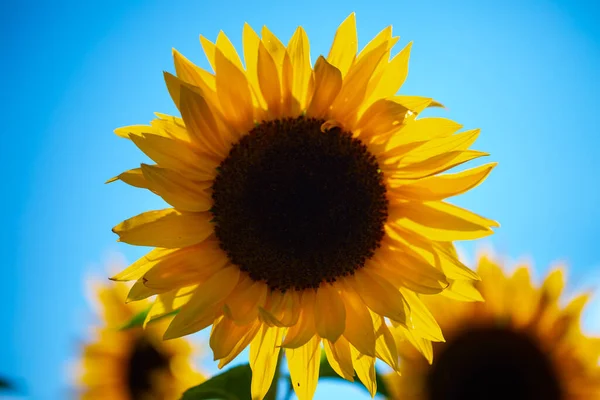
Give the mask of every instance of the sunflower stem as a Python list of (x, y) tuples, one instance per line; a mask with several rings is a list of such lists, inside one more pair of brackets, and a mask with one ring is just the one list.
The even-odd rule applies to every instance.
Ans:
[(283, 354), (284, 352), (282, 348), (279, 353), (276, 368), (274, 374), (273, 380), (271, 386), (269, 390), (263, 400), (277, 400), (278, 385), (281, 375), (281, 369)]

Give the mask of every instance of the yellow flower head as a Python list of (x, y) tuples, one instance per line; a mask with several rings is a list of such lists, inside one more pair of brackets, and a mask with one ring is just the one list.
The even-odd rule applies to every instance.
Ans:
[(142, 213), (113, 228), (123, 242), (157, 248), (112, 279), (137, 281), (129, 295), (131, 301), (159, 294), (147, 320), (179, 310), (164, 337), (173, 339), (212, 326), (210, 345), (222, 368), (250, 344), (253, 398), (263, 398), (271, 383), (280, 347), (285, 348), (294, 388), (301, 399), (311, 398), (316, 386), (321, 342), (331, 363), (341, 376), (351, 380), (355, 372), (374, 393), (374, 361), (378, 357), (397, 369), (396, 351), (386, 320), (406, 327), (431, 340), (443, 340), (439, 328), (421, 302), (418, 294), (473, 295), (466, 283), (478, 276), (458, 261), (451, 241), (479, 238), (490, 234), (497, 223), (442, 201), (477, 186), (495, 165), (491, 164), (454, 174), (437, 174), (487, 154), (468, 149), (478, 136), (479, 130), (460, 132), (461, 125), (444, 118), (416, 118), (423, 109), (441, 105), (430, 98), (396, 95), (407, 75), (410, 44), (390, 59), (392, 48), (398, 40), (389, 27), (383, 30), (359, 53), (354, 13), (340, 25), (327, 58), (321, 56), (312, 67), (307, 35), (300, 26), (286, 47), (265, 26), (260, 37), (246, 24), (243, 31), (243, 63), (228, 38), (220, 32), (215, 44), (201, 36), (200, 40), (214, 73), (200, 69), (174, 50), (176, 76), (165, 73), (167, 87), (183, 118), (160, 114), (149, 126), (133, 126), (117, 129), (116, 134), (130, 139), (157, 164), (140, 166), (114, 178), (158, 194), (174, 208)]
[(94, 282), (94, 289), (99, 307), (100, 315), (104, 323), (96, 332), (97, 336), (95, 341), (85, 345), (79, 369), (79, 385), (81, 389), (80, 399), (140, 400), (138, 399), (157, 400), (179, 399), (184, 391), (191, 386), (199, 384), (204, 378), (192, 368), (191, 361), (192, 347), (183, 339), (163, 342), (161, 337), (168, 323), (164, 321), (158, 322), (144, 330), (142, 327), (120, 330), (135, 315), (150, 305), (145, 302), (124, 304), (127, 291), (125, 284), (102, 285)]
[(446, 343), (423, 342), (428, 361), (409, 344), (401, 334), (396, 337), (401, 360), (400, 376), (394, 373), (386, 377), (388, 388), (396, 399), (469, 399), (474, 398), (553, 399), (600, 399), (600, 338), (585, 337), (580, 328), (580, 315), (589, 297), (589, 293), (580, 294), (565, 305), (560, 297), (564, 284), (563, 270), (557, 267), (548, 275), (539, 289), (532, 284), (528, 266), (519, 267), (512, 275), (506, 275), (497, 263), (485, 255), (479, 259), (478, 272), (482, 280), (475, 285), (486, 302), (460, 303), (429, 296), (425, 301), (444, 332)]

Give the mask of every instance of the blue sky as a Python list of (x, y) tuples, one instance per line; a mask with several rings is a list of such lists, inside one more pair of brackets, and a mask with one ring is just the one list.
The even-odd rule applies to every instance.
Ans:
[[(2, 156), (3, 166), (1, 243), (5, 245), (0, 296), (0, 374), (16, 377), (25, 384), (32, 399), (62, 399), (66, 385), (64, 362), (77, 356), (78, 343), (86, 337), (86, 325), (92, 318), (84, 298), (83, 278), (92, 271), (101, 272), (103, 263), (115, 252), (122, 252), (130, 262), (144, 251), (116, 243), (110, 227), (130, 216), (162, 205), (153, 195), (118, 184), (104, 185), (105, 180), (126, 169), (137, 166), (144, 159), (134, 146), (111, 133), (118, 126), (150, 122), (155, 111), (176, 113), (162, 81), (162, 70), (173, 71), (170, 48), (174, 47), (203, 67), (208, 67), (197, 38), (200, 33), (213, 40), (222, 28), (240, 50), (242, 26), (246, 20), (257, 30), (265, 24), (286, 42), (298, 24), (304, 26), (311, 40), (312, 59), (327, 51), (337, 25), (353, 10), (357, 15), (360, 46), (390, 23), (402, 45), (414, 40), (409, 76), (402, 93), (435, 97), (449, 108), (435, 112), (482, 131), (475, 148), (492, 153), (490, 159), (500, 164), (484, 184), (455, 201), (503, 224), (490, 241), (497, 251), (514, 258), (530, 256), (541, 275), (553, 260), (564, 260), (571, 266), (572, 290), (600, 285), (600, 255), (597, 250), (600, 216), (599, 164), (596, 158), (600, 140), (600, 116), (596, 99), (600, 89), (600, 27), (594, 22), (600, 14), (600, 4), (592, 1), (432, 1), (425, 3), (403, 1), (361, 2), (341, 1), (265, 2), (135, 1), (18, 1), (6, 6), (1, 16), (3, 111)], [(367, 398), (362, 392), (325, 383), (317, 390), (317, 398), (328, 398), (334, 389), (355, 398)], [(585, 328), (600, 333), (599, 299), (586, 314)], [(463, 245), (468, 254), (476, 248), (471, 242)]]

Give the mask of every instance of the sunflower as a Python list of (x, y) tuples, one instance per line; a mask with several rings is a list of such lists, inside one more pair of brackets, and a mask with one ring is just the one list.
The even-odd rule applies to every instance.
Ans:
[(85, 345), (79, 367), (79, 383), (82, 399), (143, 400), (159, 400), (178, 399), (186, 389), (201, 382), (204, 378), (192, 368), (190, 358), (193, 348), (183, 339), (164, 342), (161, 337), (166, 327), (166, 322), (160, 321), (144, 330), (142, 327), (120, 330), (131, 318), (149, 305), (144, 302), (125, 304), (123, 301), (127, 293), (126, 284), (119, 283), (110, 286), (94, 283), (95, 291), (104, 325), (97, 332), (97, 341)]
[(499, 265), (487, 256), (481, 256), (478, 263), (478, 272), (482, 280), (475, 285), (485, 302), (458, 303), (429, 296), (425, 301), (444, 331), (446, 343), (428, 343), (427, 360), (398, 335), (398, 350), (402, 357), (400, 375), (393, 373), (387, 376), (387, 386), (397, 399), (546, 399), (600, 399), (600, 338), (585, 337), (580, 328), (580, 315), (591, 294), (587, 293), (578, 295), (565, 305), (560, 293), (565, 285), (563, 268), (552, 269), (539, 289), (533, 285), (530, 278), (530, 268), (526, 265), (517, 268), (512, 275), (505, 274)]
[(123, 243), (156, 247), (112, 280), (137, 280), (128, 296), (131, 301), (158, 295), (147, 321), (178, 310), (164, 338), (182, 337), (212, 325), (210, 345), (222, 368), (249, 345), (253, 398), (262, 398), (270, 387), (281, 346), (285, 350), (293, 384), (299, 399), (311, 398), (316, 386), (322, 344), (330, 362), (342, 377), (352, 380), (355, 372), (374, 394), (374, 362), (377, 357), (397, 369), (396, 350), (388, 326), (390, 321), (431, 340), (443, 340), (439, 327), (421, 302), (419, 293), (470, 297), (468, 282), (479, 277), (457, 259), (452, 241), (474, 239), (490, 235), (497, 223), (442, 200), (477, 186), (496, 165), (490, 164), (454, 174), (438, 174), (487, 154), (469, 149), (480, 130), (459, 131), (462, 126), (445, 118), (416, 118), (424, 109), (441, 105), (431, 98), (395, 95), (407, 77), (410, 44), (390, 59), (392, 49), (398, 40), (387, 26), (358, 55), (355, 17), (353, 13), (339, 26), (327, 57), (320, 56), (312, 67), (307, 33), (299, 26), (286, 47), (264, 26), (260, 38), (247, 23), (243, 30), (243, 55), (245, 67), (226, 35), (221, 32), (214, 43), (201, 36), (200, 41), (214, 73), (201, 69), (174, 50), (175, 76), (165, 72), (167, 88), (182, 118), (160, 114), (147, 126), (129, 126), (115, 130), (118, 135), (132, 140), (155, 164), (130, 170), (112, 178), (159, 194), (172, 208), (146, 212), (122, 222), (113, 229)]

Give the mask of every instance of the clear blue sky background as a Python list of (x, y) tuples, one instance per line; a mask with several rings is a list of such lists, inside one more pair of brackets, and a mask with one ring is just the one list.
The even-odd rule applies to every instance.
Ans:
[[(503, 224), (490, 241), (498, 250), (514, 258), (524, 255), (534, 258), (540, 274), (552, 260), (565, 260), (571, 265), (572, 289), (599, 285), (600, 190), (599, 179), (600, 113), (598, 109), (600, 58), (600, 3), (570, 0), (444, 1), (314, 1), (265, 3), (224, 1), (17, 1), (4, 5), (0, 25), (3, 123), (0, 150), (3, 163), (1, 237), (3, 248), (0, 324), (0, 374), (22, 379), (32, 399), (63, 399), (66, 384), (64, 362), (75, 357), (91, 317), (84, 299), (83, 278), (91, 271), (99, 272), (110, 252), (122, 251), (131, 262), (143, 251), (116, 244), (110, 227), (127, 217), (161, 205), (157, 197), (121, 184), (103, 185), (103, 181), (144, 160), (132, 144), (111, 134), (114, 127), (150, 121), (154, 111), (175, 112), (163, 83), (162, 70), (173, 71), (170, 48), (174, 47), (202, 66), (208, 67), (198, 41), (198, 33), (214, 39), (221, 28), (240, 49), (243, 22), (247, 21), (257, 30), (266, 23), (286, 43), (297, 25), (303, 25), (311, 38), (312, 59), (327, 51), (337, 25), (353, 10), (357, 13), (360, 45), (391, 23), (402, 45), (414, 40), (409, 77), (402, 93), (432, 96), (449, 107), (438, 112), (469, 127), (483, 129), (475, 148), (489, 152), (500, 164), (485, 184), (455, 201)], [(316, 398), (331, 398), (332, 393), (367, 398), (360, 390), (321, 384)], [(600, 332), (598, 299), (586, 314), (586, 330)], [(473, 244), (464, 245), (471, 253)]]

